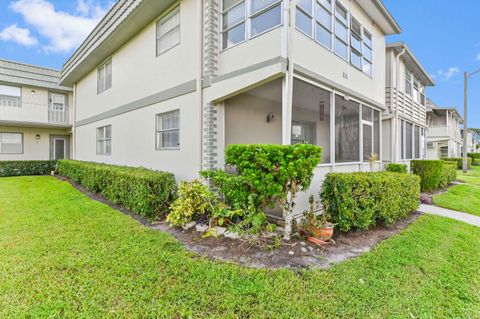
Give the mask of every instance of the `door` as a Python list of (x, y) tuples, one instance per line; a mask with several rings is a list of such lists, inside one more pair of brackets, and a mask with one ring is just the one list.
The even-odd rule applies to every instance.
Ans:
[(54, 156), (54, 160), (58, 160), (65, 159), (66, 157), (66, 151), (67, 147), (66, 142), (67, 142), (65, 138), (54, 138), (53, 143), (54, 150), (53, 151)]

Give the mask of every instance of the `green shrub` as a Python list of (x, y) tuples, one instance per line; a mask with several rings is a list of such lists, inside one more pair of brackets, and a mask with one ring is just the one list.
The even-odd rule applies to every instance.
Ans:
[(148, 218), (153, 219), (157, 218), (164, 214), (172, 203), (176, 198), (176, 182), (173, 174), (166, 172), (150, 170), (143, 168), (136, 168), (70, 160), (60, 160), (58, 166), (59, 175), (65, 176), (80, 184), (90, 191), (100, 193), (106, 198), (112, 202), (123, 206), (135, 213)]
[(480, 160), (480, 153), (467, 153), (467, 156), (473, 159), (471, 160), (473, 161), (475, 159)]
[(439, 189), (444, 181), (444, 161), (440, 160), (411, 160), (411, 170), (413, 174), (420, 176), (421, 180), (421, 188), (422, 192), (430, 192)]
[[(449, 162), (453, 162), (457, 163), (457, 169), (463, 169), (463, 158), (441, 158), (441, 160)], [(467, 168), (470, 169), (472, 164), (472, 159), (471, 157), (467, 157)]]
[(403, 173), (407, 174), (407, 165), (403, 164), (389, 163), (386, 166), (386, 171), (389, 172)]
[(195, 180), (191, 182), (181, 182), (178, 191), (178, 197), (170, 207), (170, 212), (167, 216), (167, 221), (176, 226), (183, 226), (187, 223), (201, 216), (210, 217), (215, 207), (219, 204), (214, 194), (204, 185), (199, 180)]
[(453, 162), (445, 162), (444, 165), (444, 172), (443, 176), (442, 187), (446, 187), (456, 180), (457, 176), (457, 163)]
[(42, 160), (36, 161), (0, 161), (0, 177), (19, 176), (45, 175), (49, 175), (53, 171), (55, 170), (56, 161)]
[(321, 159), (321, 147), (307, 144), (297, 144), (295, 145), (230, 145), (226, 151), (226, 164), (236, 167), (238, 174), (231, 174), (217, 171), (203, 172), (202, 176), (210, 178), (213, 184), (219, 191), (229, 205), (235, 209), (239, 208), (250, 211), (258, 211), (265, 206), (273, 207), (278, 201), (284, 208), (284, 215), (286, 223), (285, 231), (286, 237), (289, 237), (291, 217), (295, 196), (298, 191), (306, 190), (310, 185), (313, 175), (313, 170), (319, 163)]
[(480, 166), (480, 160), (478, 159), (473, 159), (472, 164), (472, 166)]
[(419, 205), (420, 185), (420, 179), (417, 175), (386, 172), (358, 172), (356, 173), (331, 173), (327, 175), (320, 194), (322, 202), (333, 223), (337, 224), (338, 228), (343, 231), (348, 231), (352, 229), (367, 229), (381, 221), (389, 226), (394, 224), (398, 219), (405, 218), (411, 212), (417, 209)]

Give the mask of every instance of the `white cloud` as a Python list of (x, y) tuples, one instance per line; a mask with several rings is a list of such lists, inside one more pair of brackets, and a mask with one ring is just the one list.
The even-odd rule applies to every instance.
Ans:
[(0, 33), (0, 39), (4, 41), (10, 41), (28, 47), (34, 46), (38, 44), (38, 40), (34, 37), (30, 35), (30, 29), (20, 28), (15, 24), (3, 29)]
[(457, 67), (451, 67), (446, 70), (438, 70), (436, 76), (443, 80), (448, 80), (455, 76), (456, 74), (460, 72), (459, 68)]
[(95, 4), (90, 0), (77, 0), (77, 12), (74, 14), (56, 10), (53, 4), (46, 0), (19, 0), (12, 3), (10, 7), (13, 11), (21, 15), (27, 24), (31, 26), (34, 30), (47, 39), (48, 43), (42, 46), (45, 52), (62, 53), (69, 52), (79, 46), (101, 19), (108, 9)]

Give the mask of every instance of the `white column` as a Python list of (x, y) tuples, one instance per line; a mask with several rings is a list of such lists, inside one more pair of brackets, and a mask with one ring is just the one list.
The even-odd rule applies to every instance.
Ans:
[(291, 142), (291, 133), (292, 111), (292, 98), (293, 84), (291, 78), (287, 75), (283, 77), (282, 82), (282, 145), (289, 145)]

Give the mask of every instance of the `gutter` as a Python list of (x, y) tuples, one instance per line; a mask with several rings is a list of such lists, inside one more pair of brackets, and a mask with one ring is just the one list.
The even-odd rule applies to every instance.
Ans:
[[(392, 136), (392, 149), (391, 147), (392, 155), (392, 159), (393, 163), (397, 163), (397, 149), (396, 145), (398, 145), (397, 140), (398, 142), (398, 102), (399, 80), (400, 75), (399, 77), (400, 71), (399, 73), (400, 57), (403, 56), (406, 52), (406, 48), (404, 47), (402, 51), (397, 55), (396, 60), (396, 89), (395, 93), (396, 97), (396, 105), (394, 115), (394, 133)], [(403, 145), (400, 146), (403, 147)]]

